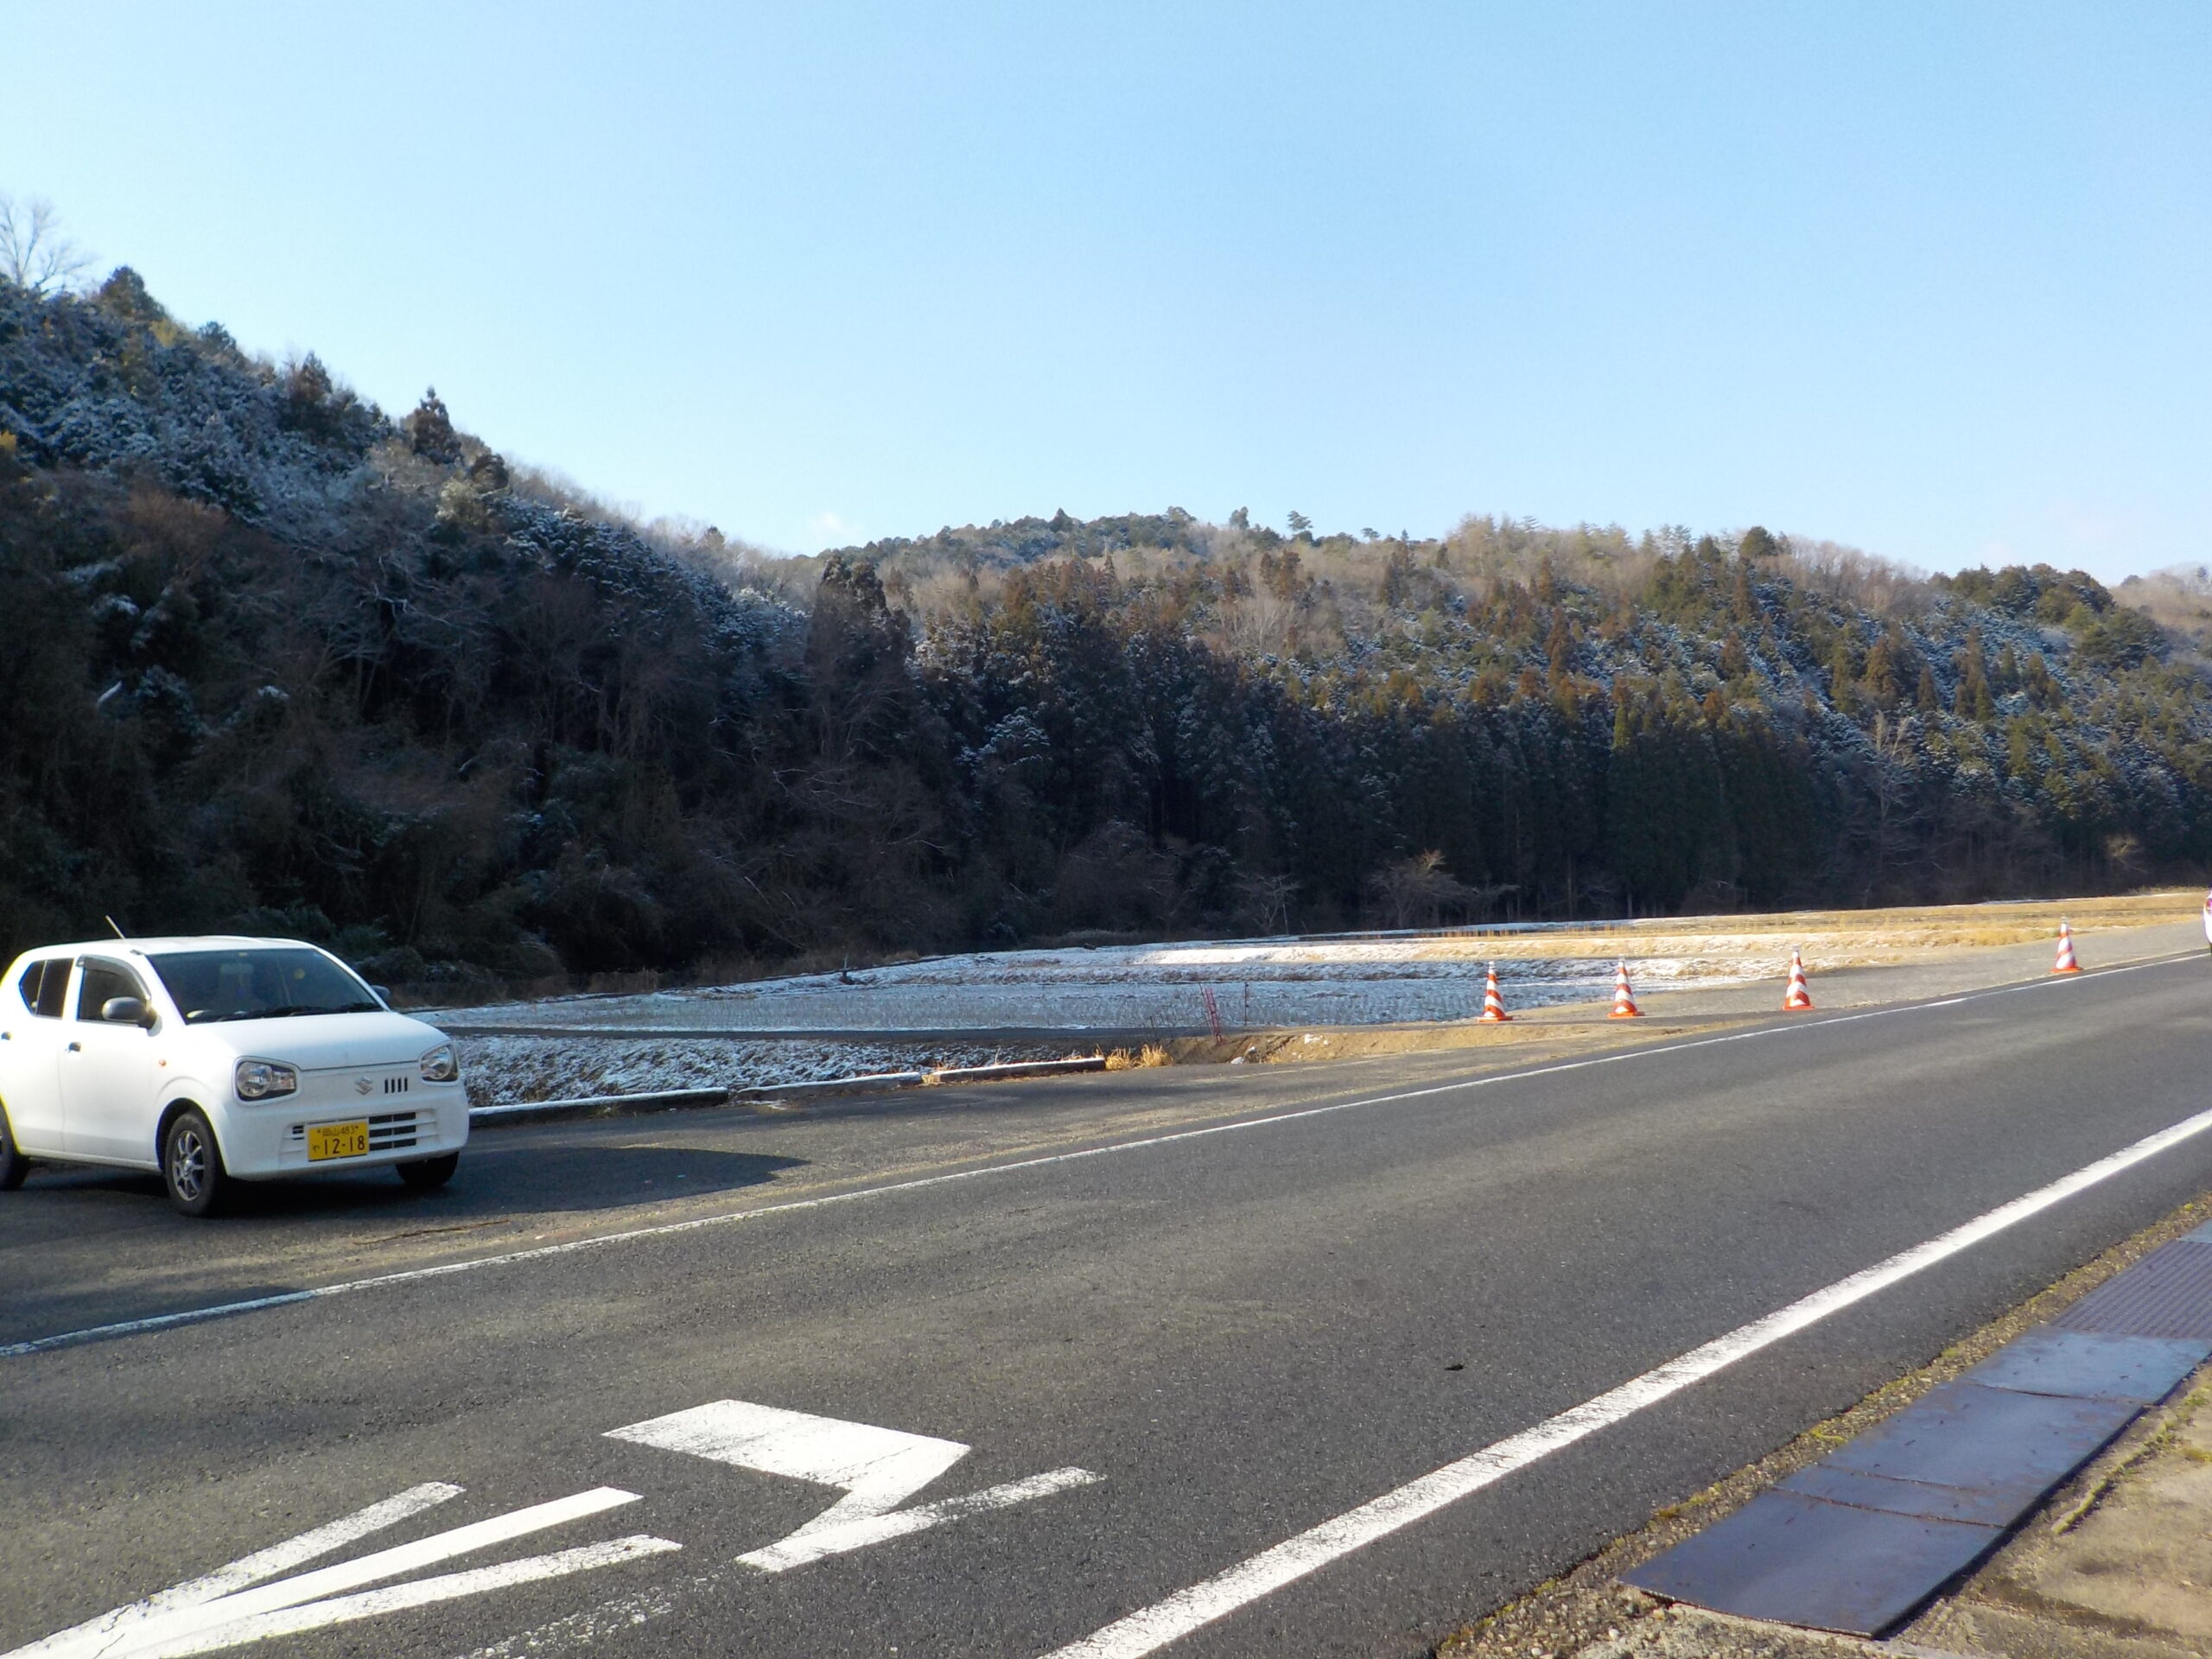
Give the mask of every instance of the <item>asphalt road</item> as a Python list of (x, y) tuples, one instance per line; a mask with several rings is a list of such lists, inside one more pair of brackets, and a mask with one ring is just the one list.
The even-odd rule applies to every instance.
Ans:
[[(768, 1114), (737, 1109), (484, 1134), (452, 1191), (425, 1200), (380, 1179), (299, 1183), (213, 1224), (173, 1218), (148, 1181), (43, 1171), (0, 1207), (0, 1344), (395, 1274), (346, 1293), (0, 1357), (0, 1652), (29, 1643), (431, 1482), (464, 1490), (286, 1572), (307, 1571), (604, 1487), (638, 1497), (464, 1554), (348, 1575), (221, 1609), (264, 1622), (194, 1637), (189, 1610), (118, 1631), (163, 1653), (274, 1630), (268, 1654), (1048, 1654), (1470, 1453), (1521, 1433), (1719, 1336), (2206, 1109), (2212, 969), (2202, 957), (1980, 996), (1639, 1046), (1609, 1061), (1516, 1077), (1468, 1050), (1332, 1066), (1122, 1073)], [(2211, 1133), (2195, 1135), (1212, 1620), (1162, 1649), (1175, 1655), (1409, 1653), (1845, 1405), (2212, 1184)], [(799, 1565), (763, 1554), (839, 1502), (860, 1524)]]

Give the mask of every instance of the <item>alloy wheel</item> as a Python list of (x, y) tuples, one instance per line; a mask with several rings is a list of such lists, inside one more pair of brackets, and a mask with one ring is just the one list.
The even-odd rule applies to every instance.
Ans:
[(188, 1203), (196, 1200), (202, 1192), (207, 1175), (207, 1161), (206, 1145), (195, 1128), (188, 1126), (174, 1135), (171, 1149), (170, 1173), (172, 1184), (178, 1196)]

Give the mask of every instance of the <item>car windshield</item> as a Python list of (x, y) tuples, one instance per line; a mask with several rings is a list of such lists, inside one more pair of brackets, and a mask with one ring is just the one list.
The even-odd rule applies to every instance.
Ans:
[(373, 1011), (382, 1007), (368, 988), (348, 970), (317, 951), (303, 948), (265, 947), (169, 953), (149, 958), (188, 1024)]

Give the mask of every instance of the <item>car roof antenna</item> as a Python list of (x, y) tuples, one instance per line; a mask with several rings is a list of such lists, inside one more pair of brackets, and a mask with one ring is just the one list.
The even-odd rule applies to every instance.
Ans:
[(118, 939), (126, 939), (130, 938), (111, 915), (104, 915), (103, 919), (106, 921), (111, 929)]

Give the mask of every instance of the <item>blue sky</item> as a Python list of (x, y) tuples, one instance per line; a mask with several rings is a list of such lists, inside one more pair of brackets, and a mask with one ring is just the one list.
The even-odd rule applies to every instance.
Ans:
[(1705, 529), (1764, 523), (1932, 567), (2035, 558), (2118, 575), (2212, 554), (2212, 10), (2199, 4), (982, 4), (269, 5), (6, 3), (0, 189), (53, 199), (100, 265), (130, 262), (174, 313), (276, 355), (309, 350), (397, 415), (434, 381), (464, 428), (648, 515), (682, 514), (786, 550), (1032, 512), (1164, 509), (1435, 534), (1469, 512)]

